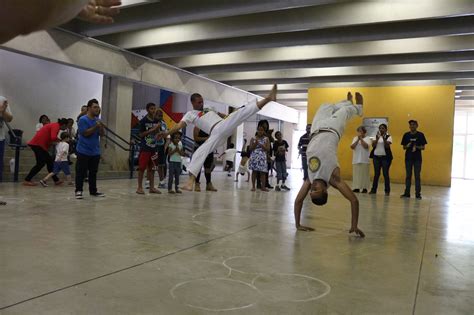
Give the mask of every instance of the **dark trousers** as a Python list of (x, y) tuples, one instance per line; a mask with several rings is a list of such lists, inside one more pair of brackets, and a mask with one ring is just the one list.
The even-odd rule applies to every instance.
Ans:
[(176, 162), (170, 161), (169, 164), (168, 184), (168, 190), (171, 190), (173, 185), (173, 178), (174, 180), (175, 189), (178, 190), (179, 182), (179, 175), (180, 177), (182, 167), (181, 166), (181, 162)]
[(391, 160), (388, 159), (384, 156), (374, 156), (373, 160), (374, 170), (374, 176), (373, 183), (371, 191), (376, 192), (378, 187), (378, 184), (381, 168), (383, 173), (385, 185), (385, 193), (389, 193), (390, 191), (390, 184), (389, 169), (391, 164)]
[(304, 174), (304, 176), (303, 180), (309, 179), (308, 178), (308, 170), (307, 157), (304, 155), (301, 156), (302, 160), (302, 166)]
[(97, 176), (98, 168), (100, 160), (100, 155), (94, 156), (83, 155), (77, 152), (76, 171), (75, 184), (76, 188), (75, 192), (83, 191), (83, 186), (84, 180), (88, 174), (89, 193), (93, 194), (97, 193)]
[[(206, 174), (206, 170), (209, 170), (209, 175), (212, 171), (212, 167), (214, 162), (214, 153), (210, 153), (206, 158), (206, 159), (204, 163), (204, 170)], [(198, 184), (200, 183), (201, 171), (197, 174), (196, 179), (196, 183)], [(209, 184), (210, 182), (210, 176), (207, 176), (206, 179), (206, 184)]]
[[(38, 174), (45, 165), (46, 165), (48, 171), (50, 174), (53, 170), (54, 162), (54, 158), (49, 154), (50, 153), (39, 146), (34, 145), (30, 145), (30, 147), (34, 153), (35, 155), (36, 163), (25, 178), (25, 181), (31, 181), (34, 176)], [(55, 182), (59, 181), (59, 179), (56, 175), (52, 175), (54, 176), (52, 177), (54, 181)]]
[(415, 191), (416, 195), (420, 195), (421, 193), (421, 173), (422, 161), (420, 160), (405, 160), (406, 171), (405, 190), (405, 195), (410, 195), (411, 184), (412, 174), (412, 170), (414, 170), (415, 182)]
[(5, 140), (0, 140), (0, 182), (4, 181), (3, 180), (3, 176), (4, 162), (4, 156), (5, 144)]

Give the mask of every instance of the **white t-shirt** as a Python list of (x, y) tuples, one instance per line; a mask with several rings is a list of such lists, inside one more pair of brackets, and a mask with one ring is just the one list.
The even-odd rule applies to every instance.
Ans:
[[(358, 143), (353, 151), (353, 159), (352, 164), (370, 164), (369, 159), (369, 154), (370, 154), (372, 139), (371, 141), (370, 137), (366, 136), (363, 140), (368, 145), (367, 149), (363, 147), (361, 143), (359, 141)], [(356, 143), (359, 139), (358, 137), (354, 137), (352, 143), (352, 144)]]
[(187, 125), (191, 124), (210, 135), (212, 127), (222, 120), (222, 119), (216, 112), (208, 110), (201, 111), (197, 110), (192, 110), (187, 112), (182, 119)]
[(43, 124), (41, 123), (37, 123), (36, 126), (36, 131), (39, 131), (43, 126)]
[[(5, 138), (8, 132), (8, 128), (5, 124), (3, 117), (0, 117), (0, 141), (6, 140), (5, 139)], [(12, 114), (9, 105), (6, 109), (6, 112), (10, 114), (10, 115)]]
[[(376, 147), (374, 151), (374, 155), (379, 156), (385, 156), (386, 154), (383, 138), (381, 137), (380, 137), (377, 143)], [(392, 142), (392, 138), (389, 134), (389, 137), (387, 138), (387, 142), (394, 143)]]
[(224, 152), (225, 154), (225, 159), (226, 161), (230, 161), (233, 162), (236, 154), (237, 153), (237, 149), (228, 149)]
[(311, 183), (316, 179), (322, 179), (328, 184), (334, 169), (338, 167), (337, 150), (339, 141), (339, 137), (335, 132), (331, 132), (322, 132), (314, 136), (309, 142), (306, 153), (307, 154), (308, 176)]
[(66, 142), (62, 142), (64, 141), (60, 142), (56, 145), (56, 156), (55, 160), (56, 162), (60, 162), (67, 161), (67, 158), (69, 150), (69, 144)]

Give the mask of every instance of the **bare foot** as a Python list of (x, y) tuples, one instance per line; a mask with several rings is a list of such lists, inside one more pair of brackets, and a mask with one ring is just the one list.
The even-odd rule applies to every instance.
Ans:
[(182, 190), (189, 191), (193, 191), (193, 182), (190, 178), (186, 184), (181, 187)]
[(296, 227), (298, 231), (314, 231), (314, 228), (303, 226), (301, 225)]
[(357, 106), (358, 105), (363, 105), (363, 98), (362, 94), (361, 94), (358, 92), (356, 92), (355, 97)]
[(266, 188), (262, 188), (261, 191), (265, 192), (269, 192), (270, 191)]
[(257, 190), (254, 188), (251, 189), (252, 193), (253, 192)]
[(277, 86), (275, 83), (272, 88), (272, 89), (267, 97), (270, 101), (276, 101), (277, 91)]
[(348, 92), (347, 95), (347, 100), (351, 102), (352, 104), (353, 102), (353, 96), (351, 92)]
[(366, 237), (365, 236), (365, 235), (360, 229), (356, 228), (351, 228), (349, 232), (350, 233), (354, 233), (354, 231), (356, 235), (361, 237), (362, 238)]
[(138, 188), (136, 192), (137, 194), (141, 194), (141, 195), (145, 194), (142, 188)]
[(154, 194), (161, 194), (161, 190), (160, 192), (159, 190), (155, 188), (151, 188), (149, 191), (149, 193)]

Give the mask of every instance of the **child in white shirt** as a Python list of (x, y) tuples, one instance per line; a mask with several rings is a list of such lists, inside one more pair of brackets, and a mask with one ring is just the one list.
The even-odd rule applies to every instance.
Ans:
[(49, 173), (46, 177), (39, 181), (43, 187), (48, 187), (47, 180), (54, 175), (58, 175), (60, 171), (63, 171), (66, 176), (66, 178), (68, 185), (72, 186), (73, 184), (71, 177), (70, 169), (68, 159), (69, 150), (69, 146), (68, 142), (70, 138), (69, 133), (61, 133), (60, 136), (61, 141), (56, 145), (56, 156), (54, 164), (53, 172)]

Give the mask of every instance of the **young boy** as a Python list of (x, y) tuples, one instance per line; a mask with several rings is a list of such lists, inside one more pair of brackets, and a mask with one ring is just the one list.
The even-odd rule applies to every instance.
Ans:
[[(274, 141), (273, 148), (275, 159), (275, 166), (277, 174), (277, 184), (275, 188), (276, 191), (287, 190), (291, 190), (285, 184), (287, 176), (286, 163), (286, 153), (288, 150), (289, 145), (286, 141), (282, 139), (282, 134), (279, 130), (275, 134), (276, 140)], [(280, 180), (282, 184), (280, 189)]]
[(70, 138), (69, 133), (61, 133), (60, 136), (61, 141), (56, 145), (56, 154), (53, 171), (41, 180), (40, 179), (40, 184), (44, 187), (48, 187), (47, 180), (55, 175), (57, 176), (61, 170), (66, 176), (67, 184), (71, 186), (73, 185), (71, 177), (70, 169), (68, 159), (69, 150), (69, 146), (68, 142)]
[(234, 144), (232, 143), (230, 143), (229, 148), (222, 153), (219, 157), (220, 159), (224, 154), (226, 163), (224, 167), (224, 171), (227, 171), (229, 177), (232, 176), (231, 173), (232, 170), (234, 165), (234, 159), (237, 152), (238, 151), (234, 148)]
[[(168, 193), (172, 194), (177, 193), (179, 194), (183, 192), (179, 188), (179, 177), (181, 173), (182, 166), (181, 161), (182, 161), (181, 157), (185, 156), (182, 145), (181, 141), (181, 133), (176, 133), (172, 135), (172, 141), (168, 146), (169, 164)], [(175, 191), (172, 190), (173, 180), (173, 176), (175, 180)]]

